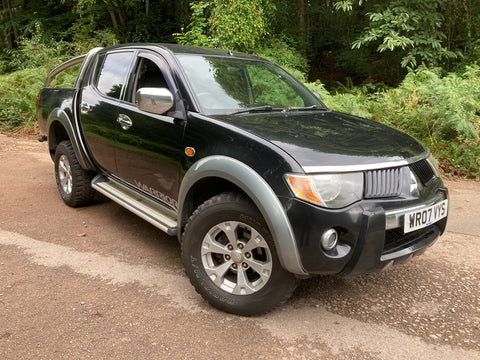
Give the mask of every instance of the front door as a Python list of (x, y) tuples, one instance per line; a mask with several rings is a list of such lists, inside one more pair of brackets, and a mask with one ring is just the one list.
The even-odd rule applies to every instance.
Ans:
[(122, 130), (117, 137), (116, 148), (116, 166), (120, 178), (163, 202), (171, 208), (176, 210), (178, 201), (180, 163), (182, 156), (180, 146), (184, 128), (184, 122), (171, 116), (173, 112), (162, 115), (156, 115), (139, 110), (135, 103), (135, 95), (137, 90), (143, 87), (150, 87), (167, 88), (175, 94), (174, 84), (169, 72), (165, 61), (157, 55), (149, 52), (141, 52), (137, 55), (135, 70), (122, 103), (120, 107), (118, 116), (123, 124)]

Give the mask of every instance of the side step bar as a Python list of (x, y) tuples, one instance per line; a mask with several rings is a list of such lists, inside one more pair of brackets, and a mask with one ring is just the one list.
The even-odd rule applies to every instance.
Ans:
[(160, 204), (144, 196), (117, 182), (102, 175), (97, 175), (92, 181), (91, 185), (95, 190), (119, 204), (168, 234), (175, 237), (178, 233), (177, 222), (172, 212), (170, 215), (169, 211)]

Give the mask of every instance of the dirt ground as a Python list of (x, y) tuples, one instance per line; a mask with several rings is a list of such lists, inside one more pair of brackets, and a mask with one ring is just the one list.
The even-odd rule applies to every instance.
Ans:
[(448, 230), (424, 255), (380, 273), (354, 277), (325, 276), (302, 280), (290, 302), (265, 316), (246, 318), (226, 314), (212, 308), (194, 291), (184, 273), (177, 241), (112, 202), (100, 197), (93, 206), (73, 209), (64, 205), (56, 190), (52, 162), (46, 151), (46, 144), (27, 137), (13, 138), (0, 134), (0, 359), (356, 359), (480, 359), (480, 182), (447, 181), (451, 197)]

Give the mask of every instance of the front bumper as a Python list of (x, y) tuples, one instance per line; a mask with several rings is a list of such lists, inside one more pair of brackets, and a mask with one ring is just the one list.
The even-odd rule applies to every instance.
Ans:
[[(360, 274), (374, 272), (394, 263), (400, 263), (424, 252), (427, 247), (433, 244), (444, 231), (446, 226), (447, 218), (442, 219), (424, 228), (406, 233), (402, 232), (406, 213), (431, 206), (448, 198), (448, 191), (444, 188), (440, 188), (428, 197), (415, 202), (409, 201), (398, 201), (393, 204), (389, 201), (378, 199), (374, 201), (362, 201), (348, 208), (336, 210), (321, 208), (294, 198), (283, 200), (289, 218), (297, 241), (297, 245), (304, 269), (310, 274)], [(329, 228), (335, 228), (340, 235), (338, 244), (333, 250), (325, 251), (320, 244), (321, 235)]]

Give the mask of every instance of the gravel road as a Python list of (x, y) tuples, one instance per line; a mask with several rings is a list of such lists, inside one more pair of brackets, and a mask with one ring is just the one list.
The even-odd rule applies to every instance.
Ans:
[(325, 276), (303, 280), (290, 301), (284, 306), (262, 317), (246, 318), (225, 314), (210, 307), (195, 293), (184, 273), (178, 242), (112, 202), (100, 197), (89, 207), (73, 209), (64, 205), (56, 190), (52, 163), (45, 146), (32, 138), (0, 136), (0, 359), (351, 359), (480, 359), (480, 182), (447, 181), (451, 196), (448, 230), (424, 255), (380, 273), (354, 277)]

